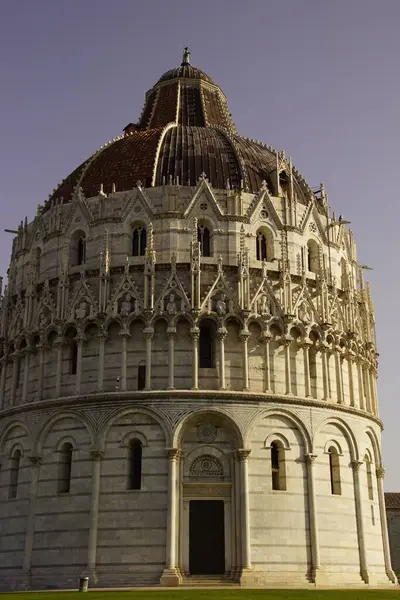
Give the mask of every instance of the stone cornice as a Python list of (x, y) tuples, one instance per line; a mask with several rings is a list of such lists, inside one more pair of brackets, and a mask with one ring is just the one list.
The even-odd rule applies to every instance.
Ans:
[(271, 404), (280, 404), (283, 408), (291, 406), (310, 407), (328, 410), (342, 414), (366, 418), (379, 426), (383, 431), (383, 423), (378, 417), (357, 408), (329, 402), (291, 396), (290, 397), (267, 393), (263, 394), (245, 391), (209, 390), (149, 390), (137, 392), (131, 391), (123, 392), (119, 391), (113, 392), (94, 393), (89, 395), (70, 396), (51, 400), (43, 400), (7, 408), (0, 411), (0, 422), (4, 418), (35, 410), (54, 408), (62, 408), (69, 409), (76, 406), (80, 408), (84, 405), (89, 406), (104, 401), (104, 405), (116, 403), (129, 406), (149, 404), (149, 406), (170, 400), (174, 403), (196, 399), (200, 397), (204, 400), (202, 405), (212, 409), (211, 399), (217, 404), (222, 402), (228, 405), (245, 404), (249, 406), (267, 407)]

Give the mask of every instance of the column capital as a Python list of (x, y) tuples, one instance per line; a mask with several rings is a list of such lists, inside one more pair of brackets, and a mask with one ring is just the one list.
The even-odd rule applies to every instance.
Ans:
[(310, 453), (306, 453), (305, 456), (306, 462), (310, 465), (312, 466), (314, 463), (318, 455)]
[(363, 461), (357, 460), (355, 460), (350, 463), (353, 470), (354, 471), (359, 471), (363, 464), (364, 464)]
[(166, 333), (168, 338), (175, 338), (177, 334), (177, 332), (176, 327), (168, 327)]
[(183, 453), (180, 448), (167, 448), (166, 450), (168, 458), (171, 460), (169, 461), (177, 461), (181, 459), (183, 455)]
[(267, 343), (271, 341), (272, 337), (271, 333), (267, 331), (264, 331), (262, 334), (260, 339), (261, 343)]
[(100, 461), (102, 460), (104, 456), (104, 452), (100, 450), (96, 449), (94, 449), (90, 451), (90, 456), (92, 461)]
[(385, 474), (385, 469), (382, 467), (378, 467), (376, 470), (376, 477), (379, 479), (383, 479)]
[(31, 462), (32, 466), (39, 466), (42, 460), (42, 457), (39, 455), (32, 455), (28, 457), (28, 460)]
[(145, 327), (143, 331), (144, 336), (148, 339), (153, 337), (154, 333), (154, 328), (150, 327)]
[(217, 335), (218, 339), (223, 340), (227, 337), (227, 329), (224, 327), (219, 327), (217, 331)]
[(78, 333), (76, 337), (74, 339), (78, 345), (83, 345), (86, 340), (86, 336), (82, 333)]
[(197, 341), (198, 341), (200, 334), (200, 330), (197, 326), (190, 328), (190, 334), (193, 339)]
[(251, 452), (251, 449), (237, 449), (236, 452), (236, 456), (237, 458), (240, 462), (245, 461), (247, 460)]
[(124, 329), (120, 331), (118, 335), (122, 338), (126, 338), (127, 339), (131, 337), (131, 336), (130, 332), (126, 329)]
[(246, 328), (242, 330), (241, 330), (239, 334), (239, 340), (242, 341), (246, 341), (249, 339), (250, 335), (250, 331)]

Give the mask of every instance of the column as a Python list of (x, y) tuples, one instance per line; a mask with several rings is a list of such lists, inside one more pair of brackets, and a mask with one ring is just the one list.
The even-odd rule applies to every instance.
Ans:
[(120, 387), (120, 391), (127, 391), (127, 340), (130, 335), (128, 331), (123, 331), (120, 333), (121, 339), (121, 364)]
[(45, 353), (46, 351), (44, 343), (45, 342), (41, 342), (38, 346), (39, 352), (39, 361), (38, 384), (38, 400), (41, 400), (43, 398), (44, 378)]
[(23, 570), (29, 572), (31, 568), (31, 563), (33, 544), (35, 525), (35, 516), (36, 502), (38, 487), (41, 457), (37, 456), (31, 456), (29, 459), (31, 463), (31, 479), (29, 497), (29, 505), (26, 528), (23, 564)]
[(354, 358), (353, 354), (349, 352), (347, 359), (348, 361), (349, 384), (350, 404), (350, 406), (354, 407), (355, 405), (354, 381), (353, 366), (353, 362)]
[(167, 533), (166, 556), (166, 565), (160, 580), (160, 585), (173, 586), (179, 585), (181, 581), (176, 562), (177, 517), (178, 506), (177, 497), (177, 488), (178, 484), (177, 477), (177, 465), (180, 455), (180, 450), (177, 448), (171, 448), (167, 450), (169, 466), (168, 471), (168, 493), (167, 516)]
[(336, 346), (335, 351), (336, 378), (337, 386), (336, 384), (337, 392), (337, 403), (343, 403), (343, 387), (342, 378), (341, 355), (341, 350), (339, 346)]
[(355, 500), (356, 512), (357, 530), (359, 551), (360, 563), (360, 571), (361, 577), (365, 583), (369, 583), (369, 579), (367, 561), (367, 557), (365, 541), (364, 529), (363, 506), (359, 472), (363, 464), (363, 461), (353, 461), (351, 464), (353, 471), (353, 476)]
[(238, 458), (237, 453), (235, 453), (234, 458), (234, 465), (235, 471), (234, 475), (235, 479), (235, 486), (234, 490), (235, 500), (235, 529), (236, 551), (236, 569), (237, 575), (240, 575), (241, 570), (242, 566), (242, 540), (240, 524), (241, 524), (241, 481), (240, 464)]
[(270, 343), (271, 335), (267, 332), (265, 332), (261, 340), (264, 344), (264, 358), (265, 380), (264, 382), (265, 388), (264, 392), (269, 393), (271, 390), (271, 385), (270, 380), (271, 382), (270, 365)]
[(385, 471), (384, 467), (378, 467), (376, 471), (378, 492), (379, 509), (381, 526), (384, 557), (386, 574), (391, 582), (397, 583), (395, 575), (392, 569), (391, 562), (389, 540), (387, 527), (386, 512), (384, 496), (384, 488), (383, 483)]
[(20, 359), (20, 355), (18, 351), (15, 351), (12, 356), (12, 370), (11, 393), (11, 406), (15, 405), (17, 385), (17, 379), (19, 376), (19, 366), (18, 364)]
[(372, 412), (371, 401), (370, 387), (369, 383), (368, 370), (368, 366), (366, 366), (366, 367), (362, 369), (362, 375), (364, 383), (364, 387), (366, 403), (366, 409), (368, 412)]
[(56, 369), (55, 397), (60, 397), (61, 395), (62, 373), (63, 351), (63, 340), (64, 339), (60, 338), (55, 341), (55, 346), (57, 350)]
[(174, 388), (174, 361), (175, 347), (176, 327), (170, 327), (167, 329), (168, 345), (168, 389), (173, 390)]
[(152, 339), (154, 332), (153, 328), (148, 327), (144, 329), (144, 334), (146, 341), (146, 371), (145, 390), (151, 390), (151, 359)]
[(305, 396), (310, 399), (311, 396), (311, 391), (310, 374), (309, 355), (309, 351), (311, 343), (312, 342), (304, 341), (302, 346), (303, 348), (304, 370), (305, 390)]
[(1, 372), (0, 387), (0, 408), (3, 409), (5, 408), (5, 393), (6, 375), (8, 359), (5, 355), (1, 361), (2, 368)]
[(241, 492), (240, 496), (241, 514), (242, 564), (242, 569), (251, 569), (251, 557), (250, 534), (249, 500), (248, 469), (248, 457), (250, 454), (251, 450), (241, 449), (237, 451), (241, 469)]
[(291, 382), (291, 376), (290, 353), (290, 348), (291, 338), (286, 337), (283, 342), (284, 347), (285, 369), (286, 395), (292, 395)]
[(27, 346), (23, 349), (24, 357), (24, 367), (23, 380), (22, 399), (22, 403), (26, 403), (28, 396), (29, 374), (30, 362), (30, 358), (32, 351), (31, 346)]
[(362, 410), (366, 410), (365, 403), (365, 399), (364, 384), (362, 368), (362, 363), (360, 359), (358, 359), (357, 364), (358, 377), (359, 385), (359, 403), (360, 407)]
[(318, 522), (314, 473), (314, 464), (317, 456), (308, 452), (305, 456), (307, 463), (308, 498), (309, 510), (310, 531), (311, 545), (311, 576), (313, 581), (316, 582), (317, 577), (317, 573), (320, 569), (320, 558), (319, 539)]
[(220, 364), (219, 375), (220, 379), (219, 383), (220, 385), (220, 389), (226, 389), (225, 372), (225, 349), (224, 345), (227, 332), (226, 328), (222, 327), (219, 328), (217, 333), (219, 341), (219, 354)]
[(103, 391), (104, 374), (105, 347), (105, 343), (107, 338), (103, 332), (101, 332), (98, 337), (99, 345), (99, 355), (98, 370), (97, 389), (98, 393)]
[(250, 335), (249, 331), (245, 329), (241, 331), (239, 339), (242, 341), (243, 345), (243, 390), (248, 392), (249, 388), (249, 372), (248, 349), (248, 340)]
[(84, 339), (83, 335), (78, 335), (76, 339), (77, 343), (77, 366), (76, 375), (75, 394), (79, 396), (81, 388), (82, 368), (82, 363), (83, 347)]
[(96, 450), (91, 450), (92, 470), (92, 483), (91, 500), (88, 547), (88, 563), (87, 567), (89, 572), (93, 578), (95, 583), (97, 582), (96, 567), (97, 542), (98, 532), (98, 524), (99, 506), (100, 490), (101, 468), (101, 461), (103, 457), (103, 452)]
[(195, 327), (190, 330), (192, 338), (192, 363), (193, 367), (192, 380), (192, 389), (198, 389), (199, 385), (198, 384), (198, 377), (199, 365), (198, 348), (199, 342), (200, 332), (199, 328)]
[(322, 366), (323, 388), (323, 400), (328, 400), (329, 398), (328, 372), (327, 355), (327, 347), (323, 344), (321, 344), (319, 348), (321, 355)]
[(374, 414), (379, 417), (378, 401), (377, 386), (377, 373), (375, 369), (374, 367), (374, 369), (370, 371), (370, 378), (372, 394), (373, 398)]

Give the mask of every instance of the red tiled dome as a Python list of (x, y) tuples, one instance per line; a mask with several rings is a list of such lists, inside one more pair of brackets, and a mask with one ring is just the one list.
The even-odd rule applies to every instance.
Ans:
[(145, 187), (159, 186), (172, 181), (184, 185), (194, 186), (204, 172), (213, 188), (224, 189), (228, 185), (231, 189), (242, 188), (246, 191), (256, 193), (264, 180), (269, 182), (271, 173), (276, 169), (276, 154), (263, 145), (238, 136), (228, 108), (226, 97), (207, 75), (190, 65), (188, 52), (185, 48), (184, 60), (181, 66), (165, 73), (147, 94), (142, 114), (137, 124), (130, 123), (124, 130), (125, 135), (113, 141), (98, 151), (68, 176), (52, 194), (46, 208), (56, 199), (69, 202), (75, 185), (80, 185), (86, 197), (97, 195), (102, 184), (105, 192), (110, 193), (114, 184), (117, 191), (130, 190), (140, 180)]

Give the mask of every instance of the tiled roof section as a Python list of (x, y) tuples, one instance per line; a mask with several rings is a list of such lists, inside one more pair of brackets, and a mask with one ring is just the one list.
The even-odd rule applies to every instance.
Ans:
[(54, 191), (51, 195), (49, 199), (45, 204), (45, 209), (50, 208), (50, 205), (53, 200), (62, 200), (68, 203), (72, 195), (74, 189), (77, 184), (82, 173), (84, 169), (90, 160), (90, 158), (85, 161), (70, 174)]
[(157, 96), (157, 91), (151, 91), (147, 96), (145, 101), (145, 105), (140, 119), (139, 124), (142, 127), (148, 127), (149, 123), (153, 110), (154, 103)]
[(105, 193), (111, 193), (113, 183), (118, 191), (133, 189), (139, 179), (147, 187), (151, 186), (155, 156), (163, 128), (149, 130), (139, 130), (116, 141), (102, 151), (89, 166), (81, 183), (85, 196), (90, 197), (97, 194), (102, 183)]
[(385, 501), (386, 509), (400, 509), (400, 493), (390, 493), (390, 492), (384, 494), (385, 498)]
[(156, 185), (161, 185), (173, 178), (179, 177), (180, 184), (194, 186), (203, 171), (214, 188), (225, 189), (228, 181), (232, 188), (238, 188), (241, 180), (240, 166), (232, 146), (227, 137), (221, 132), (212, 128), (196, 127), (184, 127), (178, 126), (167, 131), (163, 140), (156, 169)]
[(203, 95), (206, 114), (209, 125), (214, 126), (230, 127), (231, 123), (228, 123), (226, 118), (222, 110), (221, 104), (219, 100), (219, 92), (216, 90), (212, 90), (208, 89), (204, 86), (202, 91)]
[(185, 126), (205, 126), (205, 122), (201, 99), (201, 93), (199, 88), (182, 84), (180, 91), (180, 107), (178, 119), (178, 124)]
[(255, 192), (259, 190), (263, 181), (263, 180), (268, 181), (272, 171), (276, 170), (276, 159), (274, 154), (265, 148), (263, 148), (248, 140), (244, 139), (239, 136), (233, 136), (235, 144), (243, 160), (245, 165), (248, 182), (249, 191)]
[(163, 74), (160, 78), (157, 83), (164, 82), (172, 79), (181, 78), (202, 80), (214, 84), (213, 80), (204, 72), (188, 64), (184, 64), (174, 69), (168, 71)]
[(149, 123), (148, 128), (161, 127), (167, 125), (168, 123), (176, 121), (178, 98), (178, 82), (160, 88), (157, 96), (154, 111)]

